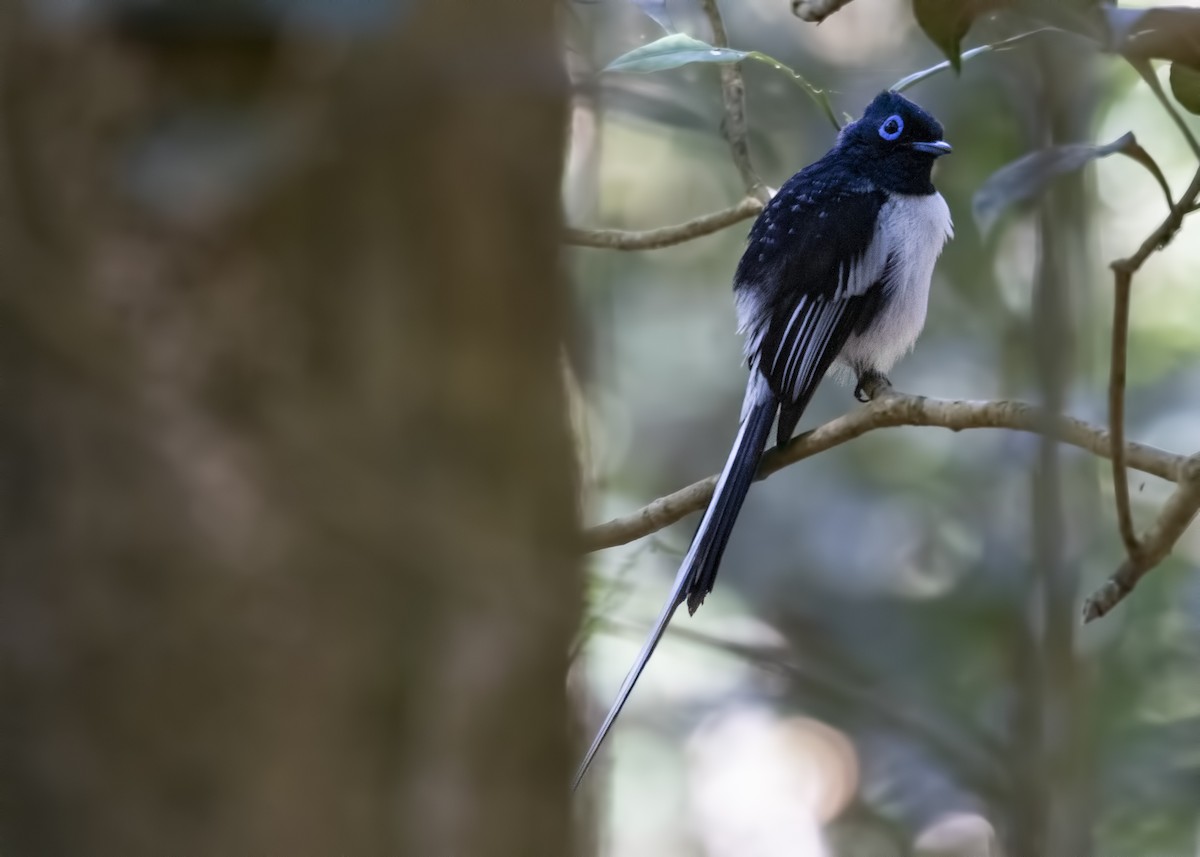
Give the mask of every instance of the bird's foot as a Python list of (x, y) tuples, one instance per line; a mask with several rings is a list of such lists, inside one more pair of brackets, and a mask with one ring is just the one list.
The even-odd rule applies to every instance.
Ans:
[(869, 402), (891, 387), (891, 382), (886, 376), (879, 372), (872, 370), (867, 370), (859, 374), (857, 384), (854, 393), (856, 400), (863, 403)]

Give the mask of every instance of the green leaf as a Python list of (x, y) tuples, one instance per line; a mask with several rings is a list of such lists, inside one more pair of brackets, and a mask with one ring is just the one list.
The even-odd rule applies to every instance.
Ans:
[[(961, 54), (961, 62), (965, 62), (986, 53), (1006, 50), (1018, 43), (1032, 36), (1048, 32), (1063, 32), (1057, 28), (1051, 27), (1046, 27), (1027, 32), (993, 43), (974, 48)], [(901, 92), (951, 67), (950, 61), (944, 61), (936, 65), (913, 73), (901, 79), (890, 87), (892, 91)]]
[(961, 42), (975, 19), (982, 15), (1008, 5), (1011, 0), (913, 0), (913, 12), (918, 24), (930, 40), (941, 49), (957, 73), (961, 67)]
[(1170, 70), (1169, 81), (1172, 92), (1177, 100), (1185, 109), (1194, 114), (1200, 114), (1200, 72), (1192, 68), (1179, 63), (1172, 63)]
[(648, 73), (676, 68), (693, 63), (724, 63), (737, 62), (747, 57), (747, 53), (729, 48), (719, 48), (684, 34), (672, 34), (635, 49), (614, 59), (604, 70), (609, 71)]
[(613, 71), (646, 73), (671, 69), (694, 63), (732, 63), (748, 60), (764, 63), (788, 75), (796, 85), (800, 86), (818, 106), (837, 130), (841, 128), (826, 92), (814, 86), (794, 70), (770, 56), (757, 51), (741, 51), (729, 48), (715, 46), (683, 34), (675, 34), (666, 36), (614, 59), (604, 70)]
[(1174, 7), (1153, 7), (1146, 9), (1132, 9), (1104, 7), (1102, 11), (1108, 30), (1108, 49), (1132, 60), (1164, 59), (1200, 70), (1200, 8)]
[(972, 205), (974, 217), (981, 233), (988, 234), (1003, 213), (1015, 205), (1036, 198), (1057, 178), (1080, 169), (1095, 160), (1116, 153), (1124, 154), (1146, 167), (1157, 179), (1171, 205), (1171, 194), (1161, 171), (1153, 160), (1137, 142), (1132, 132), (1106, 145), (1070, 144), (1052, 147), (1028, 154), (999, 169), (988, 178), (975, 194)]

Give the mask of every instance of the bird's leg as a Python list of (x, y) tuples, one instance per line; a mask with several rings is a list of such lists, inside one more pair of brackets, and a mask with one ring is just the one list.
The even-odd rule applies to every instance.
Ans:
[(872, 369), (867, 369), (858, 374), (857, 385), (854, 391), (854, 395), (857, 400), (864, 403), (870, 401), (892, 386), (889, 379), (884, 374)]

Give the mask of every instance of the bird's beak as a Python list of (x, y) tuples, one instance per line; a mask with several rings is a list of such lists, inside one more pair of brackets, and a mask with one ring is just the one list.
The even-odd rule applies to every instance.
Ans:
[(911, 144), (911, 148), (917, 151), (933, 155), (936, 157), (953, 152), (950, 144), (944, 141), (933, 141), (931, 142), (915, 142)]

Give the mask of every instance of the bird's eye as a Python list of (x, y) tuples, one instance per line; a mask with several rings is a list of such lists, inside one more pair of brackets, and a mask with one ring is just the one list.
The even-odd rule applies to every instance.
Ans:
[(901, 135), (904, 125), (902, 118), (898, 115), (892, 115), (885, 120), (879, 128), (879, 134), (884, 140), (891, 141), (895, 140)]

